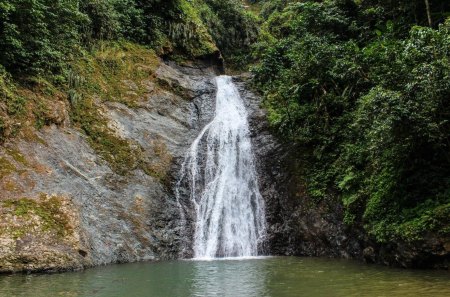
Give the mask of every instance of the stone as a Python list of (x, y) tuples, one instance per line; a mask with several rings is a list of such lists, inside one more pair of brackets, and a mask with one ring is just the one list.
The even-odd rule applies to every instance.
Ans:
[(370, 247), (366, 247), (363, 251), (363, 255), (364, 259), (367, 263), (374, 263), (376, 262), (376, 258), (375, 251), (373, 247), (369, 246)]

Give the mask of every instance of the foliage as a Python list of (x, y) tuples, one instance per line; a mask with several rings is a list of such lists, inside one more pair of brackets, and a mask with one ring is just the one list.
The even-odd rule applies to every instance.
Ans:
[(11, 73), (19, 75), (30, 74), (34, 75), (61, 71), (64, 66), (64, 61), (72, 55), (72, 50), (79, 40), (79, 25), (88, 20), (78, 11), (78, 0), (61, 0), (57, 1), (43, 0), (38, 1), (32, 0), (1, 0), (0, 5), (0, 37), (0, 63)]
[(413, 25), (413, 18), (403, 12), (409, 11), (411, 2), (400, 3), (398, 11), (382, 1), (337, 1), (294, 1), (285, 7), (273, 9), (265, 22), (259, 43), (255, 47), (255, 53), (262, 62), (254, 69), (256, 86), (263, 91), (271, 122), (281, 134), (293, 141), (302, 155), (306, 169), (305, 178), (310, 195), (319, 199), (332, 195), (339, 195), (346, 210), (345, 219), (347, 223), (361, 224), (381, 242), (396, 236), (409, 240), (419, 239), (427, 232), (448, 228), (448, 205), (450, 201), (450, 126), (448, 122), (450, 111), (450, 20), (435, 29)]
[[(159, 60), (154, 51), (130, 42), (120, 42), (107, 41), (99, 43), (88, 52), (83, 52), (83, 56), (79, 59), (71, 63), (68, 75), (69, 81), (69, 86), (71, 90), (80, 90), (81, 87), (84, 92), (97, 96), (104, 101), (115, 101), (120, 102), (130, 107), (135, 107), (144, 94), (148, 92), (145, 80), (151, 80), (159, 64)], [(74, 104), (76, 99), (72, 97), (71, 103)]]
[(68, 63), (78, 58), (81, 49), (93, 47), (98, 41), (125, 39), (152, 47), (162, 53), (174, 53), (191, 58), (217, 53), (217, 44), (226, 55), (249, 45), (251, 41), (255, 39), (257, 30), (253, 17), (242, 9), (240, 1), (234, 0), (221, 1), (211, 0), (172, 0), (168, 1), (154, 0), (145, 1), (137, 0), (60, 0), (56, 1), (44, 0), (0, 0), (0, 65), (16, 77), (23, 77), (61, 74), (66, 75)]
[(242, 9), (242, 1), (234, 0), (203, 0), (206, 5), (200, 6), (200, 16), (219, 49), (220, 49), (226, 60), (236, 67), (243, 65), (242, 61), (249, 61), (251, 52), (251, 46), (256, 40), (259, 34), (258, 25), (258, 20), (255, 14)]
[(17, 94), (16, 86), (13, 81), (9, 73), (0, 65), (0, 145), (6, 138), (7, 132), (10, 128), (8, 124), (8, 118), (11, 116), (22, 116), (24, 112), (25, 108), (25, 102), (24, 98)]

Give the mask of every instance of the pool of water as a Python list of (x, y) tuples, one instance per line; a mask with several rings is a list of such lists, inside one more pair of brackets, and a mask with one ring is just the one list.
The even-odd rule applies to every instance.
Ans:
[(0, 276), (0, 296), (18, 296), (45, 297), (58, 296), (95, 297), (99, 296), (110, 297), (118, 296), (129, 297), (173, 297), (180, 296), (187, 297), (202, 296), (259, 297), (324, 296), (328, 297), (337, 296), (349, 297), (354, 296), (403, 296), (421, 296), (446, 297), (450, 296), (450, 271), (429, 271), (396, 269), (373, 265), (366, 265), (358, 262), (347, 260), (286, 257), (268, 257), (262, 258), (231, 260), (203, 261), (186, 260), (149, 263), (141, 263), (105, 266), (78, 272), (55, 274)]

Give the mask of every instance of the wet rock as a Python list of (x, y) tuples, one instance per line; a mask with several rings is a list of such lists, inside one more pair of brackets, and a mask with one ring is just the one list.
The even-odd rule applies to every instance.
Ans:
[[(213, 70), (213, 69), (200, 69), (191, 67), (187, 68), (185, 67), (182, 72), (179, 67), (173, 64), (172, 65), (166, 64), (162, 64), (157, 71), (157, 83), (166, 90), (179, 96), (185, 99), (190, 100), (207, 93), (211, 93), (211, 83), (204, 80), (204, 76), (210, 76)], [(190, 75), (187, 73), (195, 73), (198, 75)]]
[(363, 255), (364, 259), (367, 263), (375, 263), (376, 261), (376, 256), (375, 251), (373, 247), (369, 246), (370, 247), (366, 247), (363, 251)]
[(402, 240), (394, 240), (388, 243), (376, 245), (375, 254), (377, 260), (376, 261), (387, 265), (398, 266), (405, 268), (428, 268), (449, 269), (450, 265), (450, 253), (445, 250), (445, 242), (449, 240), (448, 238), (442, 238), (435, 234), (428, 234), (425, 239), (416, 241), (406, 242)]

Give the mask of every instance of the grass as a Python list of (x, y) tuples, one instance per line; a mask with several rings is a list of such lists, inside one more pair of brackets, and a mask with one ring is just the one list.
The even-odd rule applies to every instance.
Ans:
[(154, 51), (142, 46), (127, 42), (101, 42), (90, 52), (84, 52), (82, 57), (76, 61), (72, 63), (69, 75), (69, 89), (74, 90), (85, 96), (96, 96), (103, 101), (113, 101), (122, 103), (130, 107), (136, 107), (139, 101), (148, 91), (145, 81), (154, 80), (154, 74), (159, 65), (159, 59)]
[(52, 115), (54, 111), (54, 103), (58, 100), (65, 100), (64, 91), (59, 89), (44, 77), (37, 78), (32, 76), (22, 80), (20, 85), (15, 81), (0, 67), (0, 144), (4, 142), (9, 138), (13, 138), (19, 135), (27, 134), (29, 130), (42, 128), (44, 125), (48, 125), (53, 123), (60, 124), (55, 121)]
[(29, 163), (26, 158), (21, 152), (16, 149), (11, 148), (7, 148), (6, 151), (15, 161), (25, 166), (29, 166)]

